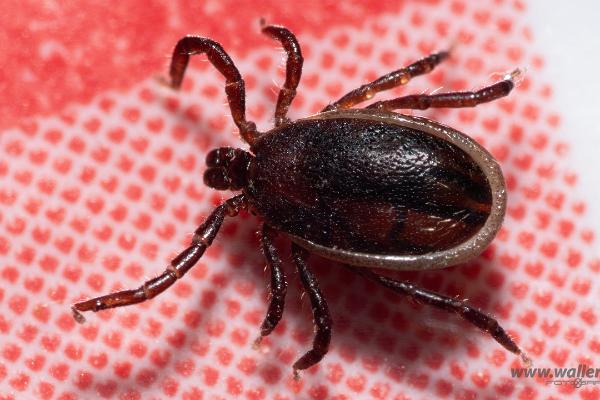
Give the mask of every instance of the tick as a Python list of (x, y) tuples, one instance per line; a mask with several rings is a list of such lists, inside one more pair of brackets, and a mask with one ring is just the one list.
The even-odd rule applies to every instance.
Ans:
[(364, 108), (353, 108), (378, 93), (408, 83), (412, 78), (429, 72), (449, 56), (449, 51), (435, 53), (351, 91), (313, 116), (291, 122), (286, 116), (300, 80), (303, 62), (300, 46), (292, 33), (284, 27), (263, 24), (262, 32), (281, 43), (287, 55), (285, 81), (277, 99), (273, 129), (261, 133), (245, 115), (245, 84), (236, 66), (220, 44), (208, 38), (187, 35), (175, 45), (170, 67), (170, 87), (179, 88), (191, 55), (204, 54), (226, 79), (225, 90), (233, 119), (249, 149), (222, 147), (208, 152), (204, 183), (213, 189), (241, 191), (217, 207), (195, 231), (190, 245), (171, 261), (163, 273), (134, 290), (126, 290), (76, 303), (72, 307), (74, 318), (79, 322), (85, 322), (82, 313), (135, 304), (155, 297), (173, 284), (194, 266), (214, 240), (225, 218), (236, 216), (242, 210), (247, 210), (262, 220), (261, 244), (270, 273), (270, 301), (256, 344), (272, 332), (282, 317), (287, 285), (280, 258), (273, 243), (279, 233), (290, 239), (292, 257), (304, 288), (309, 295), (316, 332), (311, 349), (293, 364), (294, 375), (318, 363), (327, 353), (331, 341), (332, 321), (325, 298), (307, 262), (309, 252), (345, 264), (352, 271), (416, 301), (456, 314), (486, 332), (509, 351), (521, 356), (527, 364), (529, 359), (494, 318), (460, 300), (421, 288), (407, 281), (395, 280), (375, 272), (370, 268), (385, 268), (393, 270), (422, 270), (446, 267), (473, 259), (485, 249), (500, 229), (506, 206), (506, 189), (500, 166), (485, 149), (463, 133), (431, 120), (392, 112), (397, 109), (426, 109), (432, 107), (471, 107), (506, 96), (514, 87), (519, 70), (515, 70), (496, 83), (476, 91), (410, 95), (376, 102)]

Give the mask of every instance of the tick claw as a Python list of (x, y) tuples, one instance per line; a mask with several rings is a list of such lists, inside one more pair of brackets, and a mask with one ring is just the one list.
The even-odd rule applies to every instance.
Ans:
[(178, 89), (177, 87), (173, 85), (171, 81), (167, 78), (161, 75), (157, 76), (155, 76), (154, 79), (158, 84), (164, 87), (171, 89)]
[(447, 50), (445, 51), (449, 54), (447, 55), (453, 54), (460, 43), (460, 39), (456, 37), (457, 38), (453, 38), (449, 45)]
[(78, 311), (75, 307), (72, 307), (72, 313), (73, 317), (76, 321), (77, 322), (81, 324), (85, 323), (86, 320), (82, 313)]
[(521, 83), (524, 78), (524, 74), (526, 73), (526, 68), (517, 68), (512, 71), (504, 76), (504, 79), (513, 81), (516, 86), (517, 86)]
[(263, 337), (264, 336), (259, 336), (259, 337), (255, 339), (252, 345), (252, 347), (254, 350), (258, 350), (260, 349), (260, 345), (262, 341)]
[(524, 353), (520, 353), (520, 355), (522, 362), (527, 366), (525, 367), (531, 368), (533, 365), (533, 363), (531, 359)]

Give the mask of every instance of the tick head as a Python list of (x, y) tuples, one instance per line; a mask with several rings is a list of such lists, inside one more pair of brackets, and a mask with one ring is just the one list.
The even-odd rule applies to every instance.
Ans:
[(220, 190), (237, 190), (241, 189), (247, 185), (248, 177), (248, 169), (253, 157), (251, 154), (241, 149), (226, 147), (213, 149), (207, 156), (206, 163), (208, 168), (204, 174), (204, 183), (208, 186)]

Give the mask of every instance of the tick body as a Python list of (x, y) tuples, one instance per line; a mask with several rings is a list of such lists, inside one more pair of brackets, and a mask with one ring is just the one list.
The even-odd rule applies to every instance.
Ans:
[(327, 112), (277, 128), (262, 137), (253, 147), (256, 159), (250, 164), (247, 187), (244, 191), (252, 205), (268, 224), (285, 233), (297, 244), (324, 257), (359, 266), (399, 269), (426, 269), (443, 267), (471, 259), (484, 250), (500, 228), (505, 208), (505, 187), (500, 168), (489, 153), (466, 135), (430, 120), (377, 110), (343, 110)]
[(449, 56), (448, 52), (435, 53), (351, 91), (316, 115), (295, 121), (287, 119), (287, 111), (295, 95), (301, 76), (303, 60), (299, 44), (291, 31), (279, 26), (263, 26), (263, 32), (281, 43), (287, 54), (286, 79), (278, 98), (275, 113), (275, 128), (261, 133), (245, 115), (245, 84), (234, 63), (219, 44), (207, 38), (188, 36), (179, 41), (174, 50), (170, 69), (171, 87), (179, 88), (191, 55), (204, 53), (226, 79), (225, 89), (233, 119), (242, 137), (249, 145), (249, 151), (227, 147), (214, 149), (207, 155), (204, 182), (214, 189), (240, 191), (217, 207), (195, 231), (190, 245), (171, 261), (162, 274), (139, 287), (76, 303), (72, 308), (75, 320), (85, 322), (82, 313), (138, 303), (154, 297), (172, 285), (194, 266), (214, 240), (225, 218), (235, 216), (245, 208), (262, 219), (262, 248), (270, 274), (270, 302), (256, 344), (273, 331), (283, 314), (287, 283), (273, 239), (281, 232), (291, 240), (292, 257), (302, 284), (310, 299), (316, 332), (312, 348), (293, 364), (294, 374), (319, 362), (327, 353), (331, 339), (332, 323), (325, 298), (307, 262), (310, 252), (344, 264), (352, 271), (416, 301), (454, 313), (486, 332), (508, 350), (529, 360), (496, 320), (462, 301), (420, 288), (409, 282), (395, 280), (373, 272), (370, 267), (404, 270), (417, 270), (441, 268), (470, 260), (479, 255), (492, 240), (501, 226), (506, 204), (505, 184), (498, 164), (486, 150), (463, 133), (431, 120), (394, 113), (394, 109), (425, 109), (431, 107), (472, 107), (507, 95), (513, 88), (518, 69), (502, 80), (475, 92), (455, 92), (430, 95), (410, 95), (375, 103), (359, 110), (355, 106), (380, 92), (406, 83), (414, 77), (428, 72)]

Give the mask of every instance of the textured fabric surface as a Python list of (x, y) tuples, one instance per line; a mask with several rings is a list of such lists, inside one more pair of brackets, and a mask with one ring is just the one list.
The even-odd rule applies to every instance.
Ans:
[(553, 106), (553, 88), (544, 78), (544, 56), (537, 53), (525, 5), (519, 1), (426, 1), (371, 7), (360, 3), (303, 1), (296, 5), (178, 1), (168, 6), (158, 1), (132, 1), (124, 5), (61, 5), (28, 1), (13, 5), (0, 16), (0, 91), (0, 398), (5, 399), (297, 399), (510, 399), (600, 399), (600, 386), (546, 385), (542, 379), (511, 378), (510, 368), (523, 366), (518, 358), (457, 317), (412, 304), (317, 256), (310, 259), (335, 319), (331, 351), (319, 365), (303, 373), (300, 382), (292, 379), (291, 364), (311, 346), (313, 332), (310, 305), (301, 291), (285, 239), (278, 241), (289, 283), (286, 309), (282, 322), (257, 352), (251, 347), (267, 307), (267, 279), (257, 233), (261, 221), (245, 213), (226, 222), (216, 240), (195, 268), (165, 293), (147, 303), (86, 315), (87, 324), (77, 325), (69, 313), (72, 302), (120, 289), (138, 287), (144, 280), (161, 273), (171, 258), (187, 245), (195, 228), (229, 193), (210, 190), (202, 184), (205, 154), (216, 145), (242, 146), (225, 104), (223, 78), (201, 57), (193, 58), (181, 92), (172, 92), (155, 79), (166, 74), (167, 57), (177, 39), (188, 32), (208, 36), (224, 44), (246, 80), (248, 118), (269, 130), (278, 88), (285, 76), (279, 46), (259, 33), (258, 17), (284, 24), (297, 33), (305, 58), (303, 78), (290, 112), (292, 118), (310, 115), (351, 89), (432, 52), (456, 44), (452, 57), (430, 74), (376, 97), (380, 100), (408, 93), (477, 89), (496, 80), (515, 67), (527, 67), (526, 77), (508, 98), (471, 109), (416, 112), (462, 130), (483, 144), (501, 163), (509, 190), (508, 210), (502, 230), (488, 250), (473, 262), (439, 271), (392, 274), (430, 289), (462, 298), (494, 315), (539, 367), (599, 367), (600, 341), (597, 330), (600, 261), (598, 257), (595, 228), (586, 219), (585, 193), (577, 187), (577, 173), (569, 169), (569, 135), (561, 127), (560, 114)]

